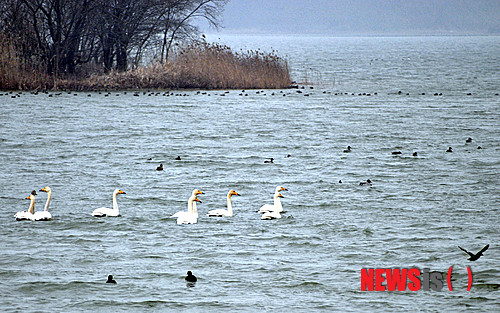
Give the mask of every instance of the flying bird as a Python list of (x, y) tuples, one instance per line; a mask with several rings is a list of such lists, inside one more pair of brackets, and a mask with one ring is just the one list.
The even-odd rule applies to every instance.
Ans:
[(467, 254), (471, 257), (467, 259), (471, 261), (475, 261), (478, 260), (482, 255), (483, 257), (483, 252), (484, 252), (489, 248), (489, 244), (487, 245), (481, 249), (478, 253), (474, 254), (475, 253), (470, 252), (459, 246), (457, 247), (459, 248), (463, 251), (467, 253)]

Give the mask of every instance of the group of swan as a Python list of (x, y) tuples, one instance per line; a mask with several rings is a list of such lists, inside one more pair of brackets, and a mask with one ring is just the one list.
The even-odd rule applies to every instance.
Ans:
[(29, 196), (25, 199), (31, 200), (30, 205), (28, 211), (21, 211), (16, 213), (15, 216), (16, 220), (20, 221), (21, 220), (44, 221), (53, 219), (51, 213), (48, 211), (52, 193), (50, 188), (51, 187), (47, 186), (40, 190), (48, 194), (45, 206), (44, 211), (40, 211), (34, 212), (35, 200), (35, 196), (37, 195), (36, 190), (33, 190)]
[(197, 211), (196, 202), (202, 203), (198, 197), (197, 199), (197, 195), (201, 194), (205, 194), (203, 192), (198, 189), (194, 189), (192, 193), (192, 194), (188, 200), (188, 210), (186, 211), (180, 211), (176, 213), (171, 216), (173, 218), (177, 218), (177, 224), (193, 224), (197, 223), (197, 220), (199, 216)]
[[(34, 212), (36, 191), (34, 190), (26, 199), (32, 200), (28, 211), (21, 211), (14, 215), (17, 220), (51, 220), (52, 216), (48, 210), (52, 192), (49, 185), (40, 190), (47, 193), (48, 195), (44, 211), (40, 211)], [(204, 193), (198, 189), (194, 189), (188, 201), (188, 211), (180, 211), (170, 216), (177, 219), (177, 224), (196, 224), (199, 216), (197, 211), (196, 202), (202, 203), (197, 196)], [(258, 212), (263, 213), (261, 217), (262, 220), (276, 219), (281, 218), (280, 212), (284, 212), (279, 198), (283, 198), (280, 192), (288, 190), (281, 186), (275, 188), (274, 198), (274, 205), (267, 204), (262, 206)], [(103, 207), (96, 209), (92, 212), (92, 216), (97, 217), (114, 217), (119, 216), (119, 210), (117, 202), (117, 194), (127, 194), (119, 189), (115, 189), (113, 193), (113, 209)], [(233, 217), (233, 211), (231, 199), (232, 195), (241, 196), (235, 190), (230, 190), (227, 195), (227, 209), (218, 209), (210, 210), (207, 214), (208, 217)]]
[[(196, 206), (196, 202), (202, 203), (201, 202), (197, 195), (204, 193), (198, 189), (194, 189), (191, 196), (188, 201), (188, 211), (180, 211), (171, 216), (173, 218), (177, 218), (177, 224), (196, 224), (199, 217)], [(235, 190), (230, 190), (227, 195), (227, 209), (217, 209), (209, 211), (207, 214), (208, 217), (233, 217), (233, 212), (231, 198), (234, 195), (240, 196)]]
[(273, 197), (274, 201), (274, 205), (267, 204), (263, 205), (259, 210), (258, 213), (263, 213), (261, 217), (262, 220), (266, 220), (277, 219), (281, 218), (281, 214), (279, 213), (283, 212), (283, 210), (280, 199), (278, 198), (284, 198), (282, 194), (279, 192), (283, 191), (287, 191), (287, 189), (281, 186), (277, 186)]

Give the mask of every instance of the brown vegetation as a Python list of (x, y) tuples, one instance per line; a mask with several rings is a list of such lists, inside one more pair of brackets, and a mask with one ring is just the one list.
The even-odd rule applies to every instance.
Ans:
[(288, 65), (285, 60), (273, 53), (263, 53), (259, 51), (251, 51), (238, 53), (223, 45), (203, 42), (191, 45), (179, 51), (171, 61), (122, 72), (113, 71), (107, 74), (93, 74), (87, 77), (74, 76), (56, 79), (52, 76), (41, 74), (37, 71), (23, 68), (22, 63), (16, 56), (15, 47), (6, 40), (0, 40), (0, 89), (10, 89), (33, 90), (37, 89), (86, 90), (98, 90), (111, 89), (115, 90), (134, 89), (179, 89), (183, 88), (198, 89), (250, 89), (254, 88), (265, 89), (288, 88), (291, 82)]
[[(54, 89), (93, 90), (101, 89), (192, 88), (218, 89), (225, 88), (286, 88), (290, 83), (287, 62), (273, 54), (266, 54), (256, 51), (244, 53), (235, 53), (225, 46), (197, 41), (198, 31), (195, 21), (203, 20), (216, 28), (221, 25), (220, 15), (227, 0), (121, 0), (117, 1), (97, 0), (0, 0), (0, 89), (41, 90)], [(142, 65), (151, 60), (158, 61), (146, 67)]]
[(9, 90), (32, 90), (38, 88), (46, 89), (53, 85), (54, 82), (50, 80), (48, 76), (42, 73), (39, 73), (26, 66), (19, 54), (15, 44), (12, 40), (0, 33), (0, 89)]

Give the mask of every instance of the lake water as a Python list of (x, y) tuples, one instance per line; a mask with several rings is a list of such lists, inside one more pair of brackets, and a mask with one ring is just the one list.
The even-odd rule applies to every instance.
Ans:
[[(0, 91), (0, 248), (0, 310), (4, 312), (107, 311), (188, 311), (193, 312), (282, 311), (498, 311), (500, 304), (499, 191), (500, 177), (500, 37), (361, 37), (225, 36), (220, 40), (237, 49), (276, 49), (289, 60), (294, 80), (314, 84), (298, 90), (194, 91), (174, 91), (172, 96), (126, 93), (64, 93), (56, 96), (23, 94), (18, 98)], [(453, 292), (445, 284), (442, 291), (364, 292), (360, 290), (361, 268), (428, 268), (445, 273), (453, 265)], [(28, 194), (49, 184), (52, 189), (52, 222), (15, 222), (14, 214), (29, 207)], [(169, 216), (185, 208), (193, 188), (202, 189), (199, 224), (178, 226)], [(271, 201), (276, 185), (286, 186), (282, 201), (285, 212), (279, 220), (261, 221), (258, 208)], [(112, 206), (112, 192), (117, 187), (127, 193), (118, 197), (121, 217), (96, 219), (89, 214), (99, 206)], [(228, 190), (235, 189), (242, 197), (233, 197), (234, 217), (219, 219), (205, 217), (207, 210), (225, 207)], [(471, 263), (457, 245), (476, 252), (489, 243), (490, 247), (478, 261)], [(188, 286), (183, 278), (189, 269), (200, 279), (194, 286)], [(38, 191), (35, 210), (42, 210), (47, 194)], [(471, 290), (467, 292), (467, 266), (471, 267), (474, 279)], [(118, 285), (104, 284), (108, 274), (114, 275)], [(370, 188), (358, 184), (368, 178), (374, 182)], [(274, 164), (264, 164), (265, 158), (275, 158)], [(165, 171), (154, 170), (162, 162)], [(350, 144), (352, 153), (342, 152)]]

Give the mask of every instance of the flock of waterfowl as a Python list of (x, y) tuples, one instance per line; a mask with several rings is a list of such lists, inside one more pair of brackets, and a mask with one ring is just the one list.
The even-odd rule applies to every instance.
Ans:
[[(44, 211), (34, 212), (36, 191), (34, 189), (26, 199), (31, 200), (29, 210), (17, 212), (14, 217), (19, 221), (23, 220), (40, 221), (52, 220), (52, 215), (48, 210), (52, 192), (49, 185), (40, 190), (47, 193), (48, 195)], [(188, 201), (188, 207), (187, 211), (180, 211), (172, 215), (171, 218), (177, 218), (177, 224), (194, 224), (198, 222), (199, 215), (196, 206), (196, 202), (201, 203), (198, 195), (204, 194), (200, 189), (194, 189)], [(284, 196), (279, 192), (288, 190), (281, 186), (277, 186), (273, 198), (273, 204), (266, 204), (261, 207), (258, 212), (262, 214), (260, 219), (264, 220), (279, 219), (283, 210), (280, 199)], [(91, 215), (95, 217), (115, 217), (120, 215), (117, 200), (117, 194), (127, 194), (119, 189), (115, 189), (112, 196), (113, 204), (113, 208), (100, 207), (94, 210)], [(240, 194), (234, 190), (230, 190), (227, 195), (227, 209), (216, 209), (208, 211), (207, 217), (233, 217), (233, 209), (231, 199), (233, 195), (240, 196)]]
[[(237, 91), (239, 96), (249, 96), (250, 92), (253, 92), (257, 95), (267, 96), (268, 95), (275, 96), (279, 95), (284, 96), (295, 94), (305, 96), (309, 96), (313, 95), (314, 86), (295, 86), (286, 90), (273, 91), (269, 94), (264, 90), (249, 91), (245, 90)], [(162, 96), (167, 97), (171, 96), (180, 97), (186, 97), (194, 94), (191, 93), (176, 91), (154, 91), (148, 90), (146, 91), (132, 91), (131, 94), (136, 97), (143, 96)], [(342, 92), (340, 91), (334, 92), (323, 89), (322, 94), (333, 94), (336, 96), (377, 96), (379, 92)], [(48, 97), (60, 96), (64, 94), (77, 96), (83, 93), (81, 92), (67, 91), (51, 92), (46, 90), (42, 91), (33, 91), (29, 93), (33, 95), (43, 94), (48, 95)], [(225, 96), (231, 92), (229, 91), (223, 91), (219, 93), (216, 91), (198, 91), (193, 95), (200, 95), (209, 96), (213, 95), (218, 96)], [(95, 91), (91, 93), (87, 93), (87, 97), (91, 97), (96, 93), (105, 97), (108, 97), (113, 95), (111, 91), (106, 90), (102, 91)], [(12, 98), (16, 98), (20, 97), (25, 93), (21, 92), (14, 92), (10, 92), (0, 93), (0, 96), (9, 96)], [(443, 96), (443, 92), (435, 92), (431, 93), (419, 92), (415, 95), (424, 96), (428, 95), (439, 96)], [(389, 93), (391, 95), (409, 96), (411, 93), (400, 91)], [(114, 92), (114, 96), (120, 96), (121, 92)], [(466, 92), (465, 96), (472, 96), (472, 92)], [(127, 95), (127, 91), (123, 91), (123, 95)], [(499, 96), (499, 93), (495, 93), (494, 96)]]
[[(14, 214), (17, 221), (21, 220), (44, 221), (53, 219), (51, 213), (48, 211), (52, 193), (51, 188), (47, 186), (40, 190), (48, 194), (44, 210), (34, 212), (36, 191), (34, 189), (26, 199), (31, 200), (28, 211), (21, 211)], [(171, 218), (177, 218), (177, 224), (194, 224), (198, 222), (199, 215), (197, 211), (196, 202), (201, 203), (201, 201), (197, 196), (204, 193), (198, 189), (194, 189), (188, 201), (188, 207), (187, 211), (180, 211), (172, 215)], [(265, 204), (257, 211), (262, 214), (260, 219), (264, 220), (279, 219), (283, 210), (281, 203), (280, 198), (284, 198), (280, 191), (286, 191), (287, 189), (281, 186), (277, 186), (273, 198), (273, 204)], [(119, 210), (117, 202), (117, 195), (126, 193), (119, 189), (115, 189), (113, 193), (113, 208), (100, 207), (94, 210), (91, 215), (95, 217), (112, 217), (119, 216)], [(210, 210), (207, 214), (208, 217), (233, 217), (233, 209), (231, 199), (233, 195), (240, 196), (240, 194), (234, 190), (230, 190), (227, 195), (227, 209), (218, 209)], [(359, 183), (362, 186), (372, 186), (372, 181), (368, 179)], [(345, 153), (349, 153), (353, 151), (351, 145), (342, 151)], [(269, 158), (263, 163), (274, 163), (274, 158)], [(402, 151), (393, 151), (391, 155), (401, 155)], [(163, 171), (163, 164), (160, 164), (155, 170)], [(472, 143), (472, 137), (466, 139), (466, 144)], [(449, 147), (445, 152), (453, 152), (452, 147)], [(414, 157), (418, 156), (417, 152), (412, 152)], [(181, 160), (180, 155), (174, 160)], [(483, 149), (479, 145), (476, 149)], [(289, 153), (286, 158), (292, 157)], [(342, 183), (341, 179), (338, 183)]]

